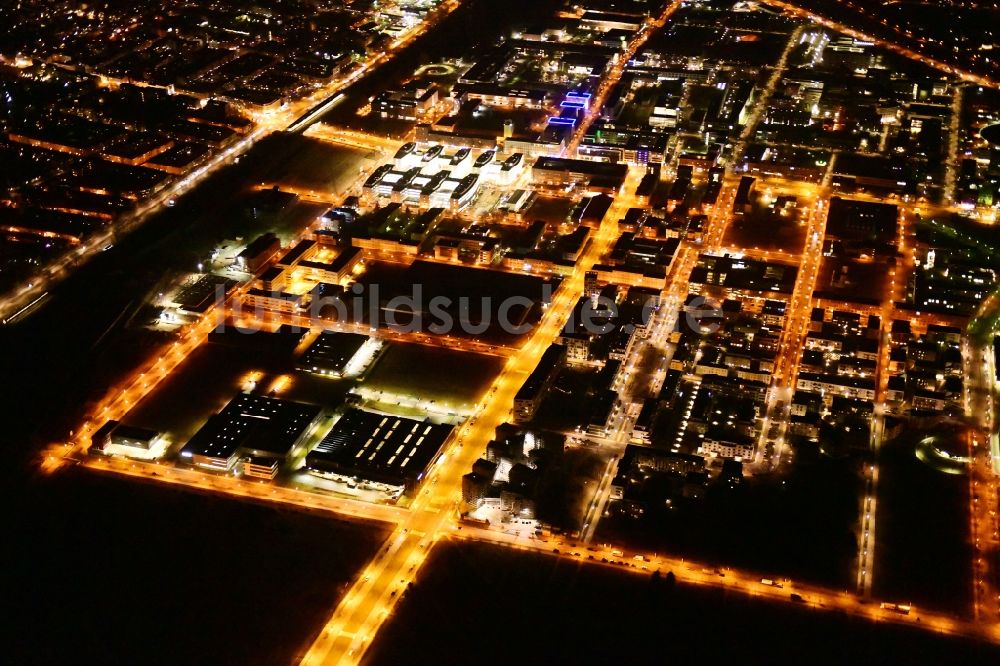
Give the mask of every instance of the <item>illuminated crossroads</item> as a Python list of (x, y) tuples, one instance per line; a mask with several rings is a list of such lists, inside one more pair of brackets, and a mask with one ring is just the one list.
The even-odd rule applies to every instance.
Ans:
[[(121, 418), (189, 356), (242, 297), (246, 288), (237, 290), (228, 303), (207, 313), (148, 366), (108, 393), (71, 442), (48, 450), (42, 465), (51, 471), (71, 462), (89, 468), (258, 501), (277, 502), (395, 526), (375, 558), (361, 571), (304, 657), (302, 664), (357, 664), (441, 538), (483, 541), (637, 573), (672, 570), (679, 580), (787, 602), (793, 590), (808, 608), (837, 611), (877, 621), (902, 623), (944, 633), (965, 635), (1000, 642), (1000, 601), (985, 564), (976, 564), (976, 622), (963, 621), (921, 609), (905, 615), (870, 601), (877, 467), (871, 467), (864, 496), (856, 595), (799, 583), (766, 584), (753, 575), (728, 568), (722, 570), (664, 556), (613, 554), (614, 548), (588, 546), (607, 497), (607, 474), (597, 488), (584, 538), (538, 540), (458, 523), (461, 480), (501, 424), (509, 420), (515, 394), (553, 340), (583, 292), (584, 273), (606, 254), (618, 237), (617, 220), (638, 202), (633, 194), (643, 173), (632, 167), (625, 184), (570, 276), (564, 280), (539, 324), (521, 348), (493, 347), (465, 340), (419, 334), (396, 334), (399, 340), (507, 357), (505, 368), (447, 444), (444, 453), (408, 508), (349, 500), (242, 479), (213, 476), (160, 463), (86, 457), (87, 438), (106, 420)], [(722, 246), (738, 180), (729, 175), (709, 216), (702, 245), (682, 242), (671, 269), (662, 305), (666, 320), (656, 331), (669, 332), (688, 292), (688, 279), (701, 254), (734, 249), (753, 257), (799, 264), (798, 278), (790, 299), (761, 436), (765, 438), (771, 418), (781, 425), (772, 467), (780, 466), (786, 421), (774, 408), (779, 399), (786, 400), (795, 385), (802, 339), (808, 324), (819, 268), (829, 197), (825, 188), (812, 188), (806, 220), (806, 241), (800, 254), (776, 252), (762, 254)], [(997, 486), (993, 466), (1000, 463), (984, 437), (969, 442), (977, 464), (971, 479), (973, 503), (970, 514), (978, 552), (997, 540), (997, 517), (986, 506), (996, 506)], [(429, 21), (348, 80), (340, 81), (280, 114), (260, 118), (258, 129), (230, 152), (221, 155), (181, 189), (164, 196), (163, 201), (190, 188), (268, 132), (289, 128), (316, 104), (330, 97), (430, 27)], [(566, 152), (572, 156), (626, 63), (658, 25), (662, 26), (681, 3), (674, 1), (655, 22), (641, 30), (599, 88), (591, 110), (575, 132)], [(893, 44), (875, 40), (777, 0), (764, 2), (853, 36), (857, 36), (971, 82), (996, 87), (996, 83), (955, 69)], [(400, 143), (342, 129), (314, 125), (306, 134), (317, 138), (384, 153), (394, 151)], [(927, 323), (953, 323), (947, 317), (898, 311), (893, 304), (903, 286), (895, 281), (879, 309), (884, 329), (895, 316)], [(883, 405), (888, 361), (884, 344), (878, 361), (878, 405)], [(268, 315), (266, 323), (310, 324), (297, 316)], [(969, 356), (975, 372), (991, 372), (980, 350)], [(877, 411), (872, 445), (880, 441), (883, 411)], [(995, 427), (990, 400), (983, 427), (987, 435)], [(772, 89), (782, 68), (784, 56), (768, 86)], [(915, 207), (901, 206), (905, 222)], [(145, 217), (160, 204), (156, 202), (142, 213)], [(352, 331), (348, 324), (333, 327)], [(457, 1), (441, 6), (453, 9)]]
[(947, 74), (958, 77), (967, 82), (986, 87), (997, 88), (1000, 83), (988, 77), (977, 75), (924, 55), (894, 42), (877, 38), (855, 29), (824, 17), (809, 10), (798, 7), (793, 3), (784, 2), (780, 0), (759, 0), (761, 4), (777, 8), (794, 16), (801, 17), (833, 30), (863, 41), (869, 42), (909, 59), (914, 60)]
[[(618, 198), (605, 216), (590, 248), (554, 296), (543, 319), (519, 354), (512, 356), (470, 421), (453, 437), (439, 466), (419, 492), (411, 507), (411, 518), (390, 537), (388, 550), (383, 550), (361, 575), (341, 602), (337, 610), (303, 660), (304, 664), (337, 663), (357, 663), (379, 626), (394, 606), (425, 560), (430, 546), (458, 516), (457, 506), (461, 493), (461, 478), (476, 460), (498, 426), (508, 420), (515, 395), (542, 355), (562, 329), (564, 321), (582, 294), (585, 269), (600, 259), (617, 237), (616, 221), (634, 201), (628, 195)], [(639, 175), (634, 169), (625, 185), (625, 192), (634, 191)]]
[(579, 146), (591, 125), (598, 116), (608, 95), (621, 77), (628, 62), (655, 31), (665, 25), (669, 19), (682, 5), (682, 0), (673, 0), (654, 21), (647, 21), (627, 46), (612, 69), (606, 73), (592, 99), (588, 110), (574, 132), (564, 151), (564, 155), (575, 156)]
[[(127, 232), (139, 226), (174, 200), (190, 191), (247, 151), (260, 140), (272, 133), (292, 129), (299, 130), (311, 125), (321, 114), (315, 111), (324, 110), (335, 102), (340, 92), (391, 59), (460, 5), (462, 0), (445, 0), (426, 20), (411, 27), (385, 50), (367, 61), (348, 75), (334, 80), (305, 97), (291, 102), (279, 110), (254, 114), (255, 127), (253, 131), (228, 148), (212, 156), (209, 161), (177, 181), (155, 196), (146, 200), (132, 213), (74, 248), (69, 255), (52, 262), (40, 270), (38, 276), (29, 283), (21, 286), (12, 293), (0, 295), (0, 324), (7, 324), (15, 313), (20, 314), (58, 282), (67, 277), (77, 265), (99, 252), (119, 234)], [(101, 77), (106, 84), (135, 84), (135, 82)]]

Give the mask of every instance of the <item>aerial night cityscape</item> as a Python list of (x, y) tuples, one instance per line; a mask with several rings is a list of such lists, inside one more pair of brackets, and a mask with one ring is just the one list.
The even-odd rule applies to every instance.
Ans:
[(14, 0), (0, 4), (6, 35), (0, 42), (0, 372), (3, 382), (6, 515), (2, 593), (9, 611), (0, 661), (11, 664), (717, 664), (1000, 664), (1000, 1), (951, 0), (168, 0), (158, 3)]

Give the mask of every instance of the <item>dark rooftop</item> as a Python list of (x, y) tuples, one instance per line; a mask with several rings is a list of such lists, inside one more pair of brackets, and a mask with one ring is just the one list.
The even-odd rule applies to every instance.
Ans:
[(427, 469), (437, 456), (452, 430), (452, 426), (350, 408), (337, 422), (333, 428), (307, 457), (307, 466), (316, 470), (335, 473), (387, 484), (412, 486), (421, 480)]

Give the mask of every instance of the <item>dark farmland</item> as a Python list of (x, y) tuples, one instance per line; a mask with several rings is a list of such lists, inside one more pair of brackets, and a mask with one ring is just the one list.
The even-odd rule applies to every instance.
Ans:
[(727, 593), (722, 590), (671, 584), (666, 576), (658, 582), (646, 576), (483, 544), (444, 542), (430, 560), (426, 573), (408, 592), (365, 659), (374, 665), (406, 663), (464, 664), (473, 658), (477, 664), (543, 663), (607, 664), (612, 663), (807, 663), (811, 664), (880, 663), (902, 664), (993, 663), (1000, 657), (1000, 650), (992, 646), (896, 626), (873, 623), (841, 615)]

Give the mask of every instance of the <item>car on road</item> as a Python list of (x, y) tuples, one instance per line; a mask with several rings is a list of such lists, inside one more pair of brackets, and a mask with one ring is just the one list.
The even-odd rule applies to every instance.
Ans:
[(909, 615), (912, 609), (911, 605), (903, 604), (899, 604), (883, 602), (879, 605), (881, 609), (904, 615)]

